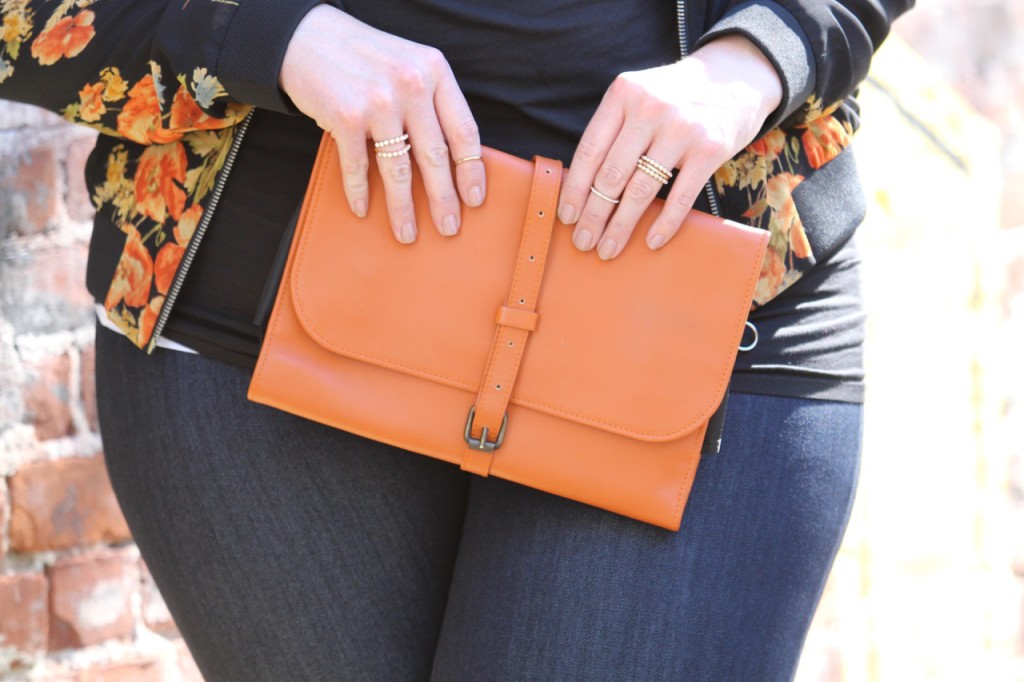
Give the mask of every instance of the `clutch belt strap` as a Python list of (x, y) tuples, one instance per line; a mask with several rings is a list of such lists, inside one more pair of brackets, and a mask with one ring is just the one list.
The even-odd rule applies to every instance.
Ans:
[(507, 408), (530, 332), (536, 328), (538, 321), (536, 306), (553, 229), (562, 169), (561, 162), (535, 156), (533, 179), (523, 232), (512, 281), (507, 299), (497, 310), (495, 320), (497, 327), (475, 404), (470, 410), (465, 429), (466, 446), (461, 463), (461, 469), (483, 476), (488, 475), (495, 450), (502, 444), (507, 426)]

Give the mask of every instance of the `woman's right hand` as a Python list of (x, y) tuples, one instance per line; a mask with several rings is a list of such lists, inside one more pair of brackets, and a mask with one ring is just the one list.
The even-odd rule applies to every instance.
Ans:
[[(333, 136), (338, 146), (345, 191), (352, 212), (363, 218), (368, 211), (368, 139), (383, 140), (407, 134), (428, 195), (433, 223), (443, 235), (456, 235), (461, 221), (459, 195), (468, 206), (480, 206), (486, 193), (484, 166), (479, 160), (456, 165), (454, 182), (449, 152), (456, 159), (481, 155), (478, 127), (441, 51), (379, 31), (324, 3), (311, 10), (300, 22), (288, 46), (281, 69), (280, 84), (295, 106)], [(412, 199), (410, 154), (378, 159), (378, 167), (382, 175), (391, 225), (397, 240), (407, 244), (415, 240), (417, 229)], [(385, 149), (401, 150), (400, 144)]]

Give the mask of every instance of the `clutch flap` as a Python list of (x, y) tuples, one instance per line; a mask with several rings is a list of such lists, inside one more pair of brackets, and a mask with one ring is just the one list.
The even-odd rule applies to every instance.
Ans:
[[(536, 328), (529, 335), (510, 403), (618, 434), (649, 441), (668, 441), (693, 432), (711, 416), (726, 391), (769, 234), (692, 210), (676, 237), (654, 253), (642, 241), (661, 204), (660, 200), (646, 214), (623, 253), (612, 261), (601, 261), (594, 252), (579, 252), (571, 243), (572, 228), (556, 222), (537, 304)], [(508, 295), (531, 186), (533, 163), (485, 148), (488, 189), (483, 207), (462, 209), (462, 227), (455, 237), (442, 237), (434, 227), (423, 186), (415, 172), (413, 182), (419, 238), (411, 245), (398, 244), (389, 227), (383, 187), (376, 167), (370, 170), (370, 204), (367, 218), (355, 218), (345, 201), (334, 142), (325, 135), (303, 210), (288, 281), (295, 310), (304, 331), (324, 349), (371, 364), (465, 390), (467, 410), (473, 404), (495, 332), (496, 316)]]

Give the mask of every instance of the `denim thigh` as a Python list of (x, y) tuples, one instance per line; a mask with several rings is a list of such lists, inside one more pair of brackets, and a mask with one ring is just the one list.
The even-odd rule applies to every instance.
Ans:
[(721, 454), (703, 457), (679, 532), (672, 532), (494, 478), (475, 478), (471, 484), (465, 524), (432, 676), (438, 682), (555, 680), (562, 682), (580, 680), (721, 682), (754, 680), (772, 682), (792, 679), (809, 625), (846, 526), (855, 491), (860, 458), (862, 405), (761, 395), (732, 394), (729, 404)]
[(848, 520), (859, 465), (861, 405), (735, 393), (730, 402), (721, 454), (703, 458), (680, 532), (671, 532), (502, 480), (469, 476), (457, 467), (316, 424), (245, 400), (250, 372), (196, 356), (159, 350), (148, 358), (118, 335), (102, 328), (97, 331), (97, 389), (109, 474), (137, 543), (204, 676), (211, 680), (627, 680), (791, 680), (813, 612)]
[(349, 680), (396, 681), (428, 679), (465, 510), (468, 474), (449, 464), (372, 441), (246, 401), (250, 372), (187, 353), (159, 350), (148, 358), (117, 333), (97, 329), (97, 391), (109, 476), (137, 544), (202, 674), (212, 681)]

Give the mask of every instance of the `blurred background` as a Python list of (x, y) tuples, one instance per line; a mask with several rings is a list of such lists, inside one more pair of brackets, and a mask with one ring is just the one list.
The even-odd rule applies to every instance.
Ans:
[[(862, 90), (863, 125), (855, 144), (871, 209), (858, 237), (866, 265), (865, 292), (869, 308), (869, 385), (861, 482), (854, 515), (807, 643), (797, 682), (1024, 681), (1024, 360), (1020, 350), (1024, 336), (1024, 0), (927, 0), (898, 22)], [(0, 680), (83, 682), (201, 680), (132, 541), (106, 478), (93, 395), (92, 305), (82, 285), (92, 209), (81, 175), (93, 135), (40, 110), (0, 102)]]
[(1024, 333), (1024, 3), (1019, 0), (928, 0), (897, 22), (895, 34), (883, 47), (862, 90), (863, 128), (854, 142), (871, 209), (859, 237), (865, 264), (865, 294), (869, 308), (868, 385), (862, 477), (853, 518), (808, 641), (798, 677), (799, 682), (900, 680), (1024, 681)]

